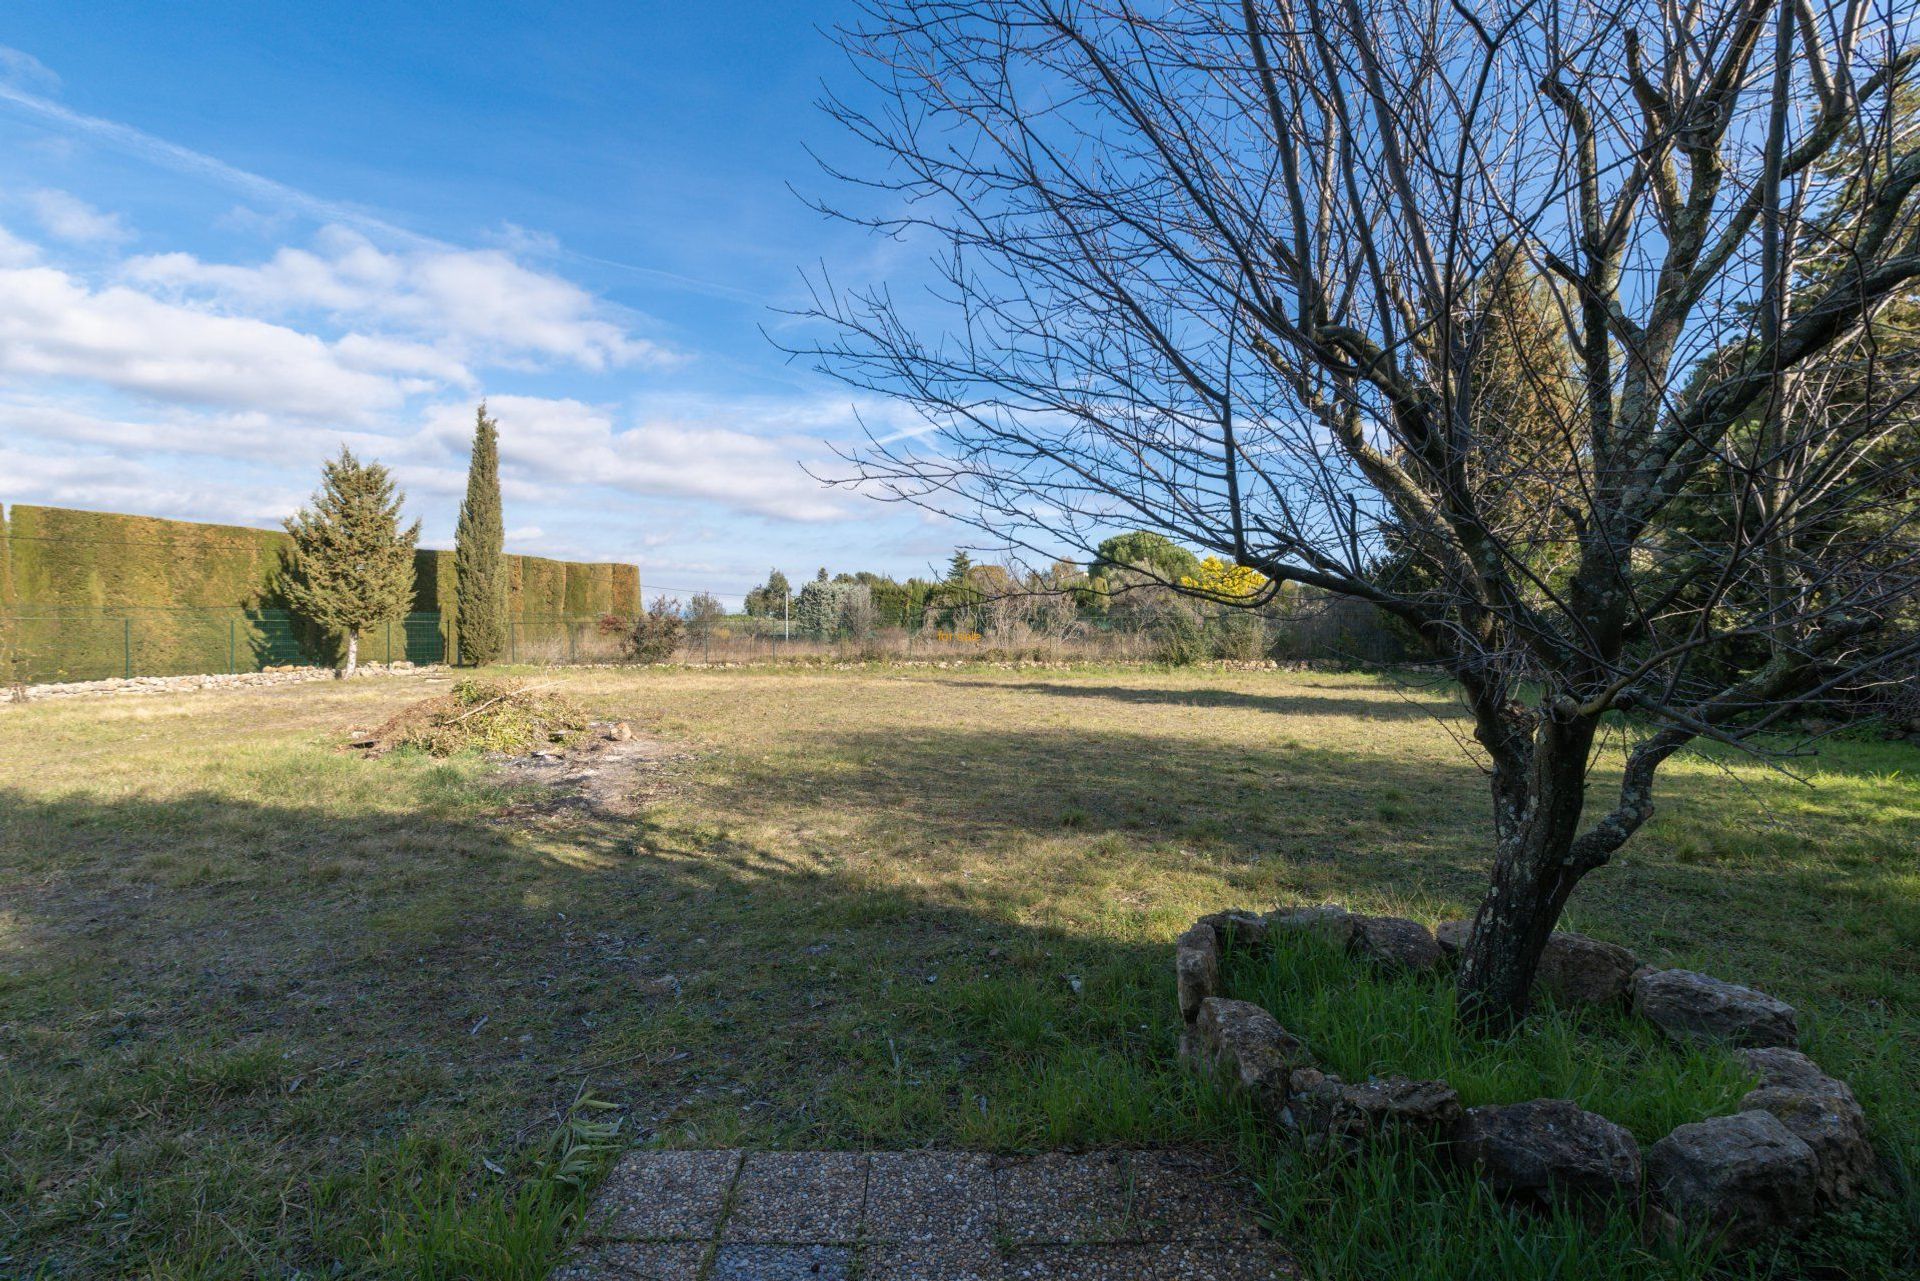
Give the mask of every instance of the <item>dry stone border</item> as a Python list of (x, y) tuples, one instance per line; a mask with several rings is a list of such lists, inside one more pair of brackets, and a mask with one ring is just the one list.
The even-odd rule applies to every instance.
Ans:
[(598, 1195), (581, 1249), (554, 1274), (553, 1281), (1268, 1281), (1297, 1275), (1290, 1261), (1259, 1231), (1244, 1187), (1203, 1154), (1181, 1151), (1113, 1151), (1016, 1157), (934, 1151), (879, 1153), (821, 1152), (635, 1151), (621, 1159)]
[(1471, 929), (1470, 921), (1445, 921), (1434, 931), (1405, 918), (1360, 916), (1335, 905), (1311, 905), (1258, 913), (1236, 910), (1205, 915), (1175, 942), (1178, 1000), (1186, 1025), (1179, 1053), (1191, 1068), (1251, 1097), (1271, 1122), (1310, 1145), (1359, 1145), (1388, 1132), (1426, 1135), (1506, 1197), (1523, 1203), (1562, 1204), (1585, 1213), (1615, 1202), (1640, 1207), (1652, 1228), (1698, 1227), (1741, 1245), (1794, 1226), (1818, 1210), (1845, 1205), (1881, 1178), (1862, 1111), (1851, 1090), (1797, 1050), (1798, 1018), (1794, 1008), (1760, 991), (1686, 970), (1642, 967), (1628, 949), (1565, 931), (1552, 935), (1539, 968), (1539, 986), (1561, 1004), (1623, 1005), (1680, 1044), (1714, 1043), (1732, 1046), (1761, 1084), (1742, 1098), (1738, 1113), (1681, 1125), (1643, 1153), (1626, 1128), (1561, 1098), (1466, 1109), (1448, 1082), (1389, 1076), (1351, 1083), (1318, 1069), (1307, 1046), (1259, 1005), (1221, 995), (1221, 962), (1228, 948), (1259, 952), (1286, 933), (1312, 933), (1387, 971), (1430, 971), (1459, 956)]

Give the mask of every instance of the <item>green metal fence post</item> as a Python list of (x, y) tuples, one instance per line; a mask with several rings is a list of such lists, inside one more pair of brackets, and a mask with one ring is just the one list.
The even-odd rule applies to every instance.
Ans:
[(123, 667), (125, 678), (130, 679), (132, 674), (131, 669), (131, 617), (126, 615), (123, 619)]

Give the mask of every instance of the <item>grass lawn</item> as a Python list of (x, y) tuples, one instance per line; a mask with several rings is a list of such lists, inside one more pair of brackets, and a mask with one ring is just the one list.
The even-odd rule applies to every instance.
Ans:
[[(536, 1276), (558, 1248), (598, 1145), (581, 1094), (618, 1104), (627, 1136), (677, 1146), (1040, 1148), (1190, 1142), (1230, 1145), (1264, 1186), (1277, 1224), (1323, 1277), (1685, 1276), (1699, 1266), (1607, 1233), (1519, 1219), (1418, 1162), (1307, 1168), (1177, 1071), (1169, 941), (1201, 911), (1311, 898), (1431, 920), (1468, 912), (1481, 886), (1489, 833), (1483, 779), (1457, 746), (1447, 699), (1376, 677), (1270, 672), (878, 669), (582, 672), (551, 675), (590, 709), (671, 743), (639, 818), (503, 817), (517, 796), (476, 759), (357, 758), (336, 744), (443, 685), (419, 677), (0, 708), (0, 1276)], [(1920, 749), (1835, 741), (1796, 782), (1743, 762), (1681, 761), (1668, 768), (1658, 818), (1576, 896), (1569, 924), (1640, 953), (1764, 987), (1801, 1007), (1811, 1052), (1858, 1091), (1900, 1186), (1896, 1203), (1826, 1232), (1812, 1253), (1726, 1264), (1738, 1273), (1887, 1275), (1920, 1227)]]

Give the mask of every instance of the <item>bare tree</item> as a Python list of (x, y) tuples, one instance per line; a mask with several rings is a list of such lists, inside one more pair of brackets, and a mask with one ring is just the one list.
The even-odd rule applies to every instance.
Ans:
[[(1911, 67), (1912, 0), (1479, 0), (934, 0), (871, 0), (844, 40), (863, 79), (827, 105), (883, 161), (834, 212), (935, 252), (938, 281), (924, 296), (818, 286), (811, 315), (830, 326), (809, 353), (841, 379), (911, 401), (928, 430), (869, 440), (840, 478), (884, 497), (951, 512), (1045, 558), (1127, 528), (1153, 529), (1267, 575), (1369, 602), (1405, 621), (1457, 679), (1491, 783), (1496, 850), (1459, 979), (1464, 1013), (1494, 1027), (1524, 1013), (1538, 958), (1572, 890), (1648, 820), (1658, 766), (1696, 740), (1773, 745), (1794, 709), (1861, 681), (1913, 648), (1877, 639), (1916, 586), (1912, 515), (1887, 497), (1913, 491), (1914, 457), (1882, 447), (1913, 422), (1914, 363), (1882, 354), (1883, 313), (1920, 278), (1919, 152), (1893, 104)], [(1624, 761), (1604, 812), (1586, 814), (1589, 773)], [(1559, 346), (1550, 360), (1482, 358), (1501, 339)]]

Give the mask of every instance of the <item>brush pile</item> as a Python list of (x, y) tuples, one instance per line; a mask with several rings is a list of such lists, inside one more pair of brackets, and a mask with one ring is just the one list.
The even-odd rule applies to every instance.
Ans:
[(589, 724), (586, 712), (570, 699), (549, 689), (510, 680), (470, 678), (457, 682), (448, 693), (411, 705), (382, 726), (372, 737), (371, 749), (377, 754), (409, 747), (440, 757), (473, 751), (519, 756), (542, 750), (572, 745), (585, 735)]

